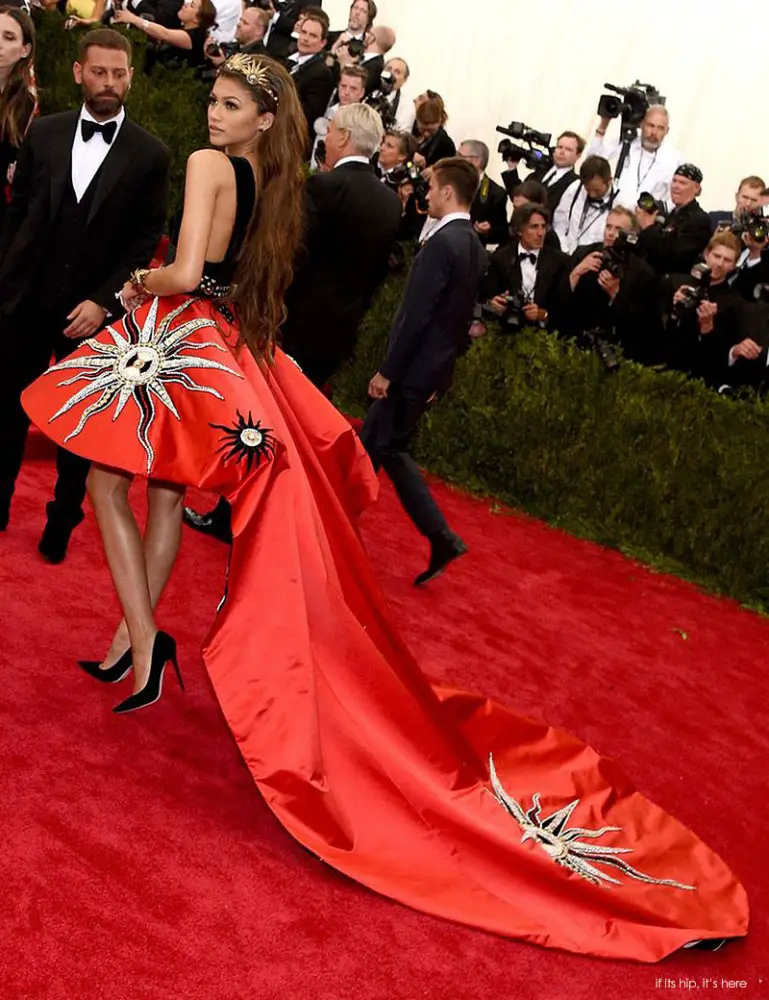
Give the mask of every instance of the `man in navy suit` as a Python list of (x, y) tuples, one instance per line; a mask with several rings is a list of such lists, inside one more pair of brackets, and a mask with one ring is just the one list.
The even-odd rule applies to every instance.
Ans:
[(470, 210), (478, 188), (478, 172), (472, 164), (458, 156), (439, 160), (433, 167), (428, 200), (430, 216), (439, 221), (415, 260), (399, 311), (391, 329), (386, 357), (369, 384), (369, 395), (374, 399), (361, 431), (362, 440), (376, 468), (383, 467), (392, 482), (405, 509), (419, 531), (430, 541), (431, 555), (428, 568), (415, 579), (416, 586), (425, 583), (441, 573), (451, 561), (468, 551), (463, 541), (450, 530), (409, 450), (420, 419), (431, 403), (449, 389), (457, 356), (468, 342), (479, 291), (489, 260), (472, 226)]

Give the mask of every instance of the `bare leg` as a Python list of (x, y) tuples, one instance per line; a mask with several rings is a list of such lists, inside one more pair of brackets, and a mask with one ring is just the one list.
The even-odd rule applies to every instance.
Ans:
[(123, 473), (93, 465), (88, 481), (88, 490), (101, 534), (107, 560), (124, 615), (133, 651), (134, 673), (134, 691), (139, 690), (147, 682), (154, 638), (157, 630), (154, 619), (141, 536), (128, 500), (131, 477)]
[[(144, 561), (151, 608), (155, 608), (164, 590), (177, 556), (181, 539), (183, 511), (184, 487), (150, 481), (147, 491), (149, 512), (143, 543)], [(102, 665), (106, 669), (115, 663), (131, 644), (125, 617), (119, 625)]]

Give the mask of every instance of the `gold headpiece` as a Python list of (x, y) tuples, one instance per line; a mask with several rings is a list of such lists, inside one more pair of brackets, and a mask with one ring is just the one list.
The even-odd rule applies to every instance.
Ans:
[(269, 95), (277, 105), (279, 101), (279, 97), (276, 87), (270, 79), (268, 68), (257, 56), (243, 53), (238, 53), (228, 58), (222, 68), (243, 76), (251, 87), (257, 87)]

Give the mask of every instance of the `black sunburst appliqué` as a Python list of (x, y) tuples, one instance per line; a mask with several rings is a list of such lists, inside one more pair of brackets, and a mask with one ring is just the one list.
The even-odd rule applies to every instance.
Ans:
[(236, 422), (231, 426), (211, 424), (212, 428), (222, 431), (222, 443), (216, 453), (224, 452), (224, 463), (234, 458), (239, 462), (245, 461), (249, 472), (255, 467), (259, 466), (263, 458), (274, 457), (276, 444), (271, 428), (264, 427), (260, 421), (254, 421), (250, 411), (246, 419), (238, 409)]

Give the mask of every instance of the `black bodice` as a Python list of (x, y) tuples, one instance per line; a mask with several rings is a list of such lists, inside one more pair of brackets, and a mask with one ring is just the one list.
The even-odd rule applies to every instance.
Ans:
[(236, 213), (232, 234), (223, 260), (216, 262), (205, 261), (203, 276), (194, 294), (211, 298), (226, 298), (229, 294), (236, 270), (239, 257), (255, 207), (256, 187), (253, 170), (249, 161), (241, 157), (231, 157), (230, 161), (234, 169), (236, 182)]

